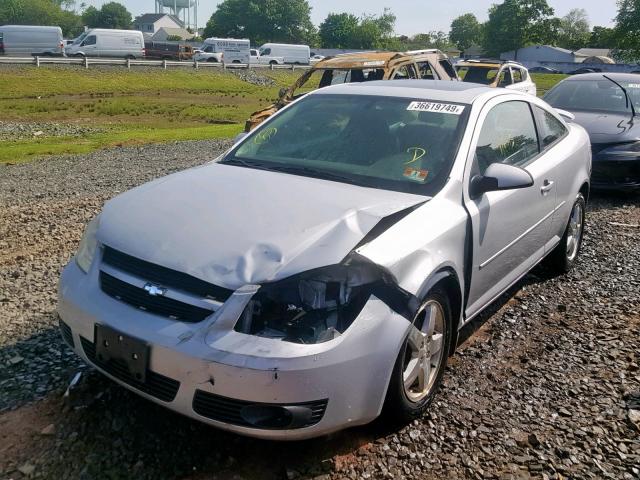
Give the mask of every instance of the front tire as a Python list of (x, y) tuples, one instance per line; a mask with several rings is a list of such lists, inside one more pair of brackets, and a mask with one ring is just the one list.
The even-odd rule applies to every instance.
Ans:
[(422, 416), (433, 400), (441, 384), (448, 357), (452, 335), (452, 314), (448, 297), (442, 289), (436, 288), (427, 295), (416, 315), (409, 332), (403, 343), (394, 366), (385, 402), (384, 414), (401, 423), (407, 423)]
[(586, 203), (584, 196), (580, 193), (578, 193), (571, 211), (568, 223), (563, 236), (560, 242), (549, 255), (545, 262), (548, 269), (554, 274), (564, 274), (571, 270), (577, 262), (578, 255), (581, 249), (584, 231)]

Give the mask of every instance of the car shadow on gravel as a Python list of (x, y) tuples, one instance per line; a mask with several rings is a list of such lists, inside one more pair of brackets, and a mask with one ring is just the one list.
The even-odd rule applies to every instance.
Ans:
[[(403, 427), (381, 418), (368, 425), (354, 428), (316, 439), (294, 442), (276, 442), (252, 439), (219, 430), (175, 413), (161, 406), (146, 400), (118, 385), (83, 363), (63, 342), (56, 328), (51, 328), (0, 351), (0, 356), (19, 356), (23, 359), (8, 372), (13, 378), (10, 390), (20, 394), (10, 399), (14, 408), (27, 402), (41, 398), (42, 394), (25, 387), (24, 380), (38, 386), (50, 375), (46, 389), (59, 415), (54, 420), (58, 443), (57, 456), (42, 454), (43, 470), (50, 476), (104, 478), (106, 471), (114, 478), (128, 478), (134, 471), (136, 478), (178, 478), (198, 480), (208, 478), (213, 474), (220, 480), (237, 478), (254, 479), (312, 477), (332, 472), (340, 462), (350, 462), (365, 454), (371, 443), (394, 434)], [(482, 341), (482, 337), (473, 340), (473, 333), (514, 297), (525, 286), (545, 280), (534, 274), (529, 274), (508, 291), (463, 330), (460, 343)], [(66, 398), (62, 397), (68, 382), (76, 371), (84, 372), (79, 383)], [(64, 362), (54, 361), (52, 356), (64, 356)], [(56, 367), (55, 376), (50, 369), (54, 363)], [(428, 413), (423, 421), (429, 421)]]

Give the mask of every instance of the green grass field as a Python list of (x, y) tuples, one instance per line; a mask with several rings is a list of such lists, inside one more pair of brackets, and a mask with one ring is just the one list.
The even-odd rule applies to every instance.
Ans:
[[(263, 70), (259, 74), (273, 78), (275, 85), (268, 87), (261, 87), (244, 81), (230, 73), (208, 70), (126, 70), (121, 67), (85, 70), (75, 67), (68, 68), (52, 67), (3, 68), (0, 72), (0, 120), (7, 122), (76, 124), (89, 126), (97, 130), (82, 137), (48, 136), (44, 135), (28, 139), (3, 141), (0, 150), (0, 163), (16, 163), (47, 155), (85, 153), (108, 147), (186, 140), (232, 137), (242, 130), (245, 121), (252, 112), (273, 102), (277, 97), (279, 89), (294, 82), (301, 72)], [(564, 76), (558, 75), (533, 75), (541, 95)]]

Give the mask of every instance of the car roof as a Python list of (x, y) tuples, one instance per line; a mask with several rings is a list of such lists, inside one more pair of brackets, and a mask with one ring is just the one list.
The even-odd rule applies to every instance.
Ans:
[(494, 60), (483, 59), (479, 60), (467, 60), (458, 62), (456, 66), (474, 67), (491, 68), (498, 68), (504, 65), (514, 65), (520, 67), (524, 66), (518, 62), (506, 60), (507, 61), (498, 60)]
[(407, 60), (411, 62), (426, 58), (430, 58), (444, 56), (442, 52), (436, 49), (430, 49), (428, 50), (422, 50), (406, 52), (373, 51), (342, 54), (325, 58), (314, 65), (313, 69), (354, 68), (384, 68), (388, 66), (391, 61)]
[(586, 73), (573, 76), (567, 78), (563, 80), (564, 82), (575, 81), (590, 81), (599, 80), (603, 79), (605, 75), (616, 81), (631, 82), (635, 82), (640, 83), (640, 75), (636, 74), (628, 73), (613, 73), (603, 72), (601, 73), (597, 72), (595, 73)]
[(446, 80), (402, 80), (375, 81), (358, 83), (346, 83), (323, 88), (312, 92), (311, 95), (335, 94), (366, 95), (413, 98), (437, 101), (447, 101), (467, 104), (471, 104), (480, 96), (486, 94), (496, 95), (515, 92), (510, 90), (506, 92), (501, 89), (491, 88), (480, 84), (450, 81)]

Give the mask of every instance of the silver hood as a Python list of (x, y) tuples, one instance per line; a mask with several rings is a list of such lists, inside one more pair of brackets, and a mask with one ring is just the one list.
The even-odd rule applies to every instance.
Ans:
[(219, 286), (234, 289), (246, 284), (255, 284), (282, 279), (303, 271), (340, 262), (382, 218), (425, 201), (427, 197), (362, 187), (336, 182), (280, 173), (212, 163), (165, 177), (134, 189), (107, 202), (100, 219), (98, 239), (101, 243), (141, 259), (186, 273)]

